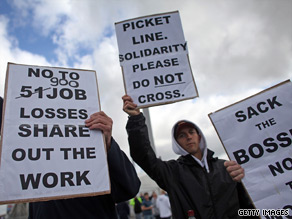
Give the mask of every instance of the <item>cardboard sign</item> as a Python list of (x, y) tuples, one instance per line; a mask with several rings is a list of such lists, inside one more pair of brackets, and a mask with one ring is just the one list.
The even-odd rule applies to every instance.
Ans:
[(0, 204), (5, 203), (34, 201), (67, 198), (71, 197), (90, 196), (109, 193), (110, 188), (105, 145), (103, 135), (100, 131), (87, 129), (84, 122), (93, 113), (100, 111), (99, 96), (95, 71), (36, 66), (22, 65), (8, 63), (6, 79), (6, 85), (4, 103), (4, 113), (2, 129), (0, 171)]
[(126, 93), (131, 96), (138, 107), (145, 107), (170, 103), (193, 98), (198, 96), (197, 90), (192, 73), (188, 56), (187, 43), (184, 38), (180, 17), (178, 11), (168, 13), (136, 18), (116, 23), (115, 25), (119, 51), (119, 58), (123, 74)]
[(7, 212), (7, 205), (0, 205), (0, 216), (5, 216)]
[(265, 209), (289, 209), (291, 216), (292, 210), (292, 118), (292, 85), (289, 80), (248, 98), (225, 108), (209, 114), (211, 120), (230, 159), (238, 162), (245, 170), (245, 176), (242, 180), (256, 208), (261, 209), (261, 213)]

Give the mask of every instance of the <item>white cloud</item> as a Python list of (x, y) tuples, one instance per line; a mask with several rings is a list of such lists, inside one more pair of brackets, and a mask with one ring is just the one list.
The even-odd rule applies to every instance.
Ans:
[(7, 32), (7, 27), (9, 20), (6, 18), (0, 15), (0, 49), (1, 53), (0, 64), (0, 85), (1, 89), (0, 92), (0, 96), (4, 97), (4, 87), (6, 74), (7, 64), (9, 62), (17, 63), (22, 64), (43, 65), (51, 65), (46, 61), (45, 57), (30, 53), (31, 52), (21, 50), (17, 47), (18, 43), (16, 38), (12, 36), (10, 36)]
[[(291, 13), (292, 1), (261, 1), (226, 1), (200, 1), (196, 6), (184, 8), (181, 12), (182, 19), (186, 37), (189, 42), (191, 62), (193, 67), (197, 70), (194, 73), (197, 79), (198, 85), (203, 84), (208, 86), (199, 87), (199, 92), (203, 94), (213, 94), (217, 92), (227, 94), (232, 90), (232, 92), (240, 92), (248, 87), (254, 87), (265, 86), (273, 81), (277, 83), (288, 78), (291, 73), (292, 68), (291, 63), (291, 57), (292, 17)], [(187, 22), (192, 18), (192, 22)]]

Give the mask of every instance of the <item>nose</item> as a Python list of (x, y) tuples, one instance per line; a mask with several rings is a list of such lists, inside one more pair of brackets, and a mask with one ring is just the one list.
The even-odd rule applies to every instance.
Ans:
[(191, 139), (192, 137), (193, 136), (189, 133), (187, 133), (187, 139)]

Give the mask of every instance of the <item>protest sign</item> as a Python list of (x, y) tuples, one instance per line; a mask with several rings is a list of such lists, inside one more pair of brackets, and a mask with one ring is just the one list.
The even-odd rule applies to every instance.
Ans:
[(23, 65), (8, 63), (6, 79), (4, 105), (4, 112), (0, 153), (1, 157), (0, 164), (0, 204), (5, 203), (35, 201), (107, 194), (110, 192), (108, 169), (106, 157), (106, 152), (103, 134), (99, 131), (86, 128), (84, 122), (93, 113), (100, 111), (99, 97), (97, 85), (96, 71)]
[(123, 74), (126, 93), (131, 96), (138, 107), (145, 107), (170, 103), (184, 100), (194, 98), (198, 96), (197, 90), (190, 65), (188, 54), (187, 43), (184, 38), (179, 12), (175, 11), (169, 13), (159, 14), (132, 19), (116, 23), (115, 25), (119, 51), (119, 58)]
[(292, 155), (292, 122), (291, 118), (292, 106), (292, 83), (288, 80), (248, 98), (210, 114), (209, 116), (230, 159), (238, 162), (245, 170), (245, 176), (242, 180), (256, 208), (261, 210), (261, 215), (265, 216), (272, 215), (263, 213), (265, 209), (285, 209), (292, 215)]
[(0, 205), (0, 217), (3, 216), (5, 216), (7, 212), (7, 205)]

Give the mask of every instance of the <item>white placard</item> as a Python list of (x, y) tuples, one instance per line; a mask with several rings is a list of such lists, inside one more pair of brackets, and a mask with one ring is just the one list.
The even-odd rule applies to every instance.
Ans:
[(170, 103), (197, 97), (198, 93), (194, 80), (188, 56), (187, 42), (185, 41), (180, 18), (178, 11), (174, 12), (141, 17), (116, 23), (115, 25), (119, 51), (120, 64), (122, 68), (126, 93), (131, 96), (138, 107), (145, 107)]
[(103, 135), (100, 131), (87, 129), (84, 122), (92, 113), (100, 111), (99, 97), (97, 85), (96, 71), (23, 65), (8, 63), (4, 104), (4, 120), (2, 128), (0, 171), (0, 203), (45, 200), (94, 195), (109, 193), (110, 188), (105, 146)]
[(3, 216), (7, 214), (7, 205), (0, 205), (0, 216)]
[(261, 215), (264, 209), (289, 209), (292, 216), (292, 115), (292, 86), (290, 81), (286, 81), (280, 84), (223, 109), (219, 110), (214, 113), (208, 114), (230, 159), (238, 162), (245, 170), (245, 176), (243, 182), (256, 208), (261, 209)]

